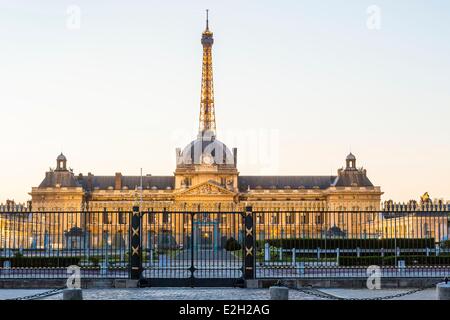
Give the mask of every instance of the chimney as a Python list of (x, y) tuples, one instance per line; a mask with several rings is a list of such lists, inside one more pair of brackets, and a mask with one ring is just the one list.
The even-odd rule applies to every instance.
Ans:
[(115, 190), (121, 190), (122, 188), (122, 175), (119, 171), (118, 173), (115, 173)]
[(92, 175), (89, 171), (88, 176), (87, 185), (87, 189), (91, 191), (93, 190), (93, 173)]
[(233, 155), (234, 159), (233, 157), (234, 162), (234, 166), (237, 167), (237, 148), (233, 148)]

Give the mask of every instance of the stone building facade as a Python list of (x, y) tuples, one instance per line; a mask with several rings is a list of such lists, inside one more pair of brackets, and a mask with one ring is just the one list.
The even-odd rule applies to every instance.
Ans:
[[(285, 225), (287, 221), (293, 224), (292, 231), (297, 226), (310, 231), (338, 224), (333, 220), (335, 215), (328, 215), (327, 211), (376, 211), (380, 209), (381, 189), (369, 180), (366, 170), (357, 167), (356, 157), (350, 153), (345, 160), (345, 167), (338, 170), (336, 175), (311, 176), (294, 175), (290, 176), (248, 176), (239, 174), (237, 163), (237, 149), (231, 150), (219, 140), (216, 132), (212, 72), (212, 55), (213, 35), (208, 25), (202, 35), (203, 55), (202, 84), (199, 131), (198, 136), (183, 149), (176, 149), (176, 167), (173, 175), (161, 176), (126, 176), (118, 172), (110, 176), (98, 176), (90, 173), (75, 175), (67, 166), (67, 158), (61, 153), (56, 160), (56, 168), (46, 173), (43, 181), (31, 190), (33, 211), (48, 212), (101, 212), (106, 214), (95, 215), (96, 224), (119, 224), (120, 212), (130, 211), (137, 200), (142, 211), (200, 211), (205, 212), (228, 211), (243, 211), (246, 206), (252, 206), (256, 214), (256, 218), (262, 225), (271, 220), (274, 224)], [(183, 221), (173, 221), (173, 225), (183, 225)], [(81, 221), (71, 221), (74, 226), (81, 225)], [(276, 234), (283, 231), (275, 229), (271, 230)], [(280, 212), (292, 212), (284, 215)]]

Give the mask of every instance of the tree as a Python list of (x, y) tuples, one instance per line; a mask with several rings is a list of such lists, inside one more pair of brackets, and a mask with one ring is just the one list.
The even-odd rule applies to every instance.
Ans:
[(236, 251), (241, 250), (242, 246), (241, 245), (237, 240), (232, 237), (226, 241), (225, 248), (228, 251)]

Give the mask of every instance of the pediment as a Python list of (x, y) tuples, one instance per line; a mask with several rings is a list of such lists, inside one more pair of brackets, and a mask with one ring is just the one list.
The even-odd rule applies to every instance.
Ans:
[(232, 196), (236, 195), (236, 193), (225, 188), (219, 185), (212, 181), (208, 181), (191, 187), (185, 190), (180, 191), (177, 195), (188, 196), (218, 196), (216, 195), (223, 196)]

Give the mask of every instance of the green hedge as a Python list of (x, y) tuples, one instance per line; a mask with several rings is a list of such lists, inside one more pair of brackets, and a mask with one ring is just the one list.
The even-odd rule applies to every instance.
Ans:
[[(395, 266), (395, 256), (387, 256), (383, 257), (377, 256), (368, 256), (364, 257), (339, 257), (339, 266), (368, 266), (372, 265), (385, 266)], [(398, 256), (396, 261), (404, 260), (407, 266), (431, 266), (450, 265), (450, 255), (432, 256), (420, 256), (417, 255), (413, 256)]]
[(400, 249), (423, 248), (435, 248), (435, 238), (420, 239), (416, 238), (388, 239), (312, 239), (299, 239), (289, 238), (287, 239), (281, 239), (259, 240), (257, 242), (257, 247), (261, 249), (264, 248), (265, 243), (268, 242), (271, 246), (279, 248), (290, 249), (294, 248), (311, 249), (321, 248), (334, 249), (338, 248), (343, 249), (354, 249), (358, 248), (365, 249), (395, 249), (395, 247), (399, 247)]
[(450, 248), (450, 240), (446, 240), (442, 242), (442, 245), (441, 243), (442, 248)]
[(0, 262), (2, 267), (4, 261), (11, 261), (11, 267), (17, 267), (15, 268), (22, 267), (22, 268), (29, 267), (37, 268), (40, 267), (67, 267), (71, 265), (79, 265), (81, 258), (79, 257), (13, 257), (9, 258), (0, 258)]

